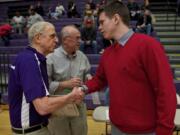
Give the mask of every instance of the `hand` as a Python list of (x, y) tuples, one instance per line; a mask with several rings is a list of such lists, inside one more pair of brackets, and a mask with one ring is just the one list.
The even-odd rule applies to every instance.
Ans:
[(75, 102), (77, 105), (81, 103), (85, 96), (84, 90), (83, 92), (79, 86), (78, 89), (81, 93), (82, 91), (82, 98), (78, 99), (75, 100)]
[(69, 101), (70, 103), (74, 103), (78, 104), (83, 100), (84, 96), (84, 92), (78, 87), (74, 87), (71, 93), (67, 94), (69, 95)]
[(74, 77), (69, 80), (62, 82), (63, 87), (66, 88), (70, 88), (71, 89), (72, 88), (81, 86), (82, 82), (80, 78), (76, 77)]
[(91, 80), (93, 78), (91, 74), (88, 74), (87, 76), (87, 80)]

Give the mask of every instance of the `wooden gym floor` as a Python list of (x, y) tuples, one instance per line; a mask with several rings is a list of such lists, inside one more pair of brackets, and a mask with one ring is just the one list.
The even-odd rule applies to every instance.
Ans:
[[(88, 112), (87, 116), (88, 114), (87, 120), (88, 118), (88, 135), (105, 135), (105, 123), (101, 122), (95, 122), (92, 118), (92, 111), (88, 111)], [(0, 111), (0, 135), (9, 135), (13, 134), (11, 132), (9, 118), (9, 114), (8, 107), (6, 106), (2, 106), (2, 111)], [(177, 135), (178, 134), (174, 133), (173, 135)], [(180, 135), (180, 131), (179, 133), (178, 135)]]
[[(105, 123), (99, 122), (95, 122), (92, 118), (91, 113), (92, 115), (92, 111), (88, 111), (88, 118), (87, 116), (88, 122), (88, 135), (105, 135)], [(2, 111), (0, 113), (0, 135), (11, 135), (11, 132), (9, 118), (9, 112), (7, 107), (3, 107)]]

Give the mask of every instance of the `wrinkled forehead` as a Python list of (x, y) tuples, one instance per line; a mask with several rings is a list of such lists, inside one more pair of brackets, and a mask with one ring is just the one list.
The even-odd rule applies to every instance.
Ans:
[(50, 24), (46, 26), (44, 31), (46, 32), (50, 32), (55, 33), (55, 27), (52, 25)]
[(70, 34), (70, 35), (75, 36), (79, 36), (80, 35), (80, 31), (77, 29), (73, 29)]
[(53, 38), (57, 37), (56, 30), (55, 32), (55, 27), (52, 25), (48, 25), (45, 29), (43, 33), (41, 34), (46, 35), (47, 35), (52, 38)]

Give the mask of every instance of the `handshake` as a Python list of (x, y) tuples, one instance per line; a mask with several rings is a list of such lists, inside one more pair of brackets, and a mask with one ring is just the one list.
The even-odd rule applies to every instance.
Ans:
[[(72, 91), (71, 92), (67, 94), (68, 98), (68, 103), (74, 103), (78, 104), (79, 103), (84, 99), (85, 93), (84, 89), (81, 89), (85, 87), (82, 87), (83, 84), (81, 79), (78, 77), (72, 77), (72, 78), (66, 81), (61, 82), (61, 88), (64, 89), (72, 89)], [(92, 78), (91, 75), (88, 75), (87, 78), (88, 80)]]
[(76, 105), (81, 103), (84, 98), (85, 93), (84, 92), (81, 87), (74, 87), (72, 91), (66, 95), (65, 94), (66, 98), (66, 105), (60, 108), (52, 113), (52, 116), (61, 116), (74, 117), (79, 116), (79, 112), (77, 107)]
[(82, 87), (74, 87), (72, 91), (71, 92), (67, 94), (68, 102), (69, 103), (73, 103), (77, 104), (82, 103), (80, 102), (84, 99), (85, 93), (82, 89)]

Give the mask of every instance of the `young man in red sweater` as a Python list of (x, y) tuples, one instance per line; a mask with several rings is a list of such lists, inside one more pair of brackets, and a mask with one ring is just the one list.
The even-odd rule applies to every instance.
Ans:
[(124, 6), (120, 1), (115, 1), (105, 6), (99, 12), (99, 30), (101, 31), (105, 39), (113, 39), (116, 41), (112, 46), (108, 47), (102, 55), (99, 66), (93, 79), (85, 83), (83, 87), (89, 93), (97, 91), (108, 85), (110, 89), (110, 97), (109, 114), (112, 125), (112, 135), (172, 135), (174, 124), (174, 119), (176, 108), (176, 92), (171, 71), (167, 57), (164, 52), (162, 45), (157, 41), (155, 39), (143, 34), (134, 33), (129, 27), (129, 12), (126, 6)]

